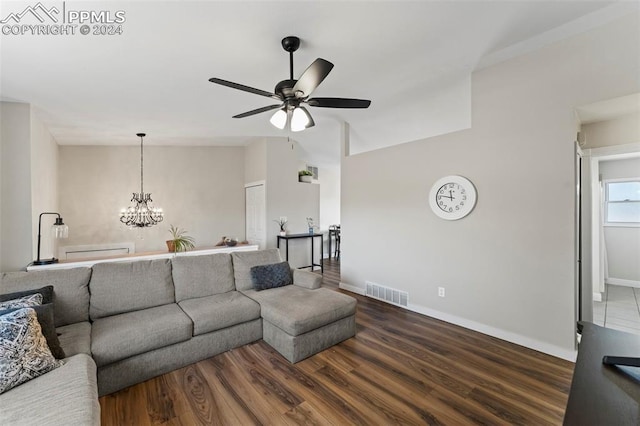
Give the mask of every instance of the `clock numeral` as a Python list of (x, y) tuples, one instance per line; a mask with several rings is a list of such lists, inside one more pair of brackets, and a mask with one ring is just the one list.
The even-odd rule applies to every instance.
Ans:
[(443, 201), (439, 201), (439, 205), (444, 205), (444, 202)]
[(461, 194), (466, 194), (466, 191), (463, 189), (461, 189)]
[(455, 206), (455, 210), (459, 210), (460, 207), (459, 206)]
[(460, 201), (460, 206), (464, 206), (464, 201), (462, 201), (461, 203)]
[(465, 200), (467, 199), (467, 197), (463, 195), (462, 199)]
[(449, 207), (448, 211), (451, 212), (453, 211), (453, 208), (451, 207)]

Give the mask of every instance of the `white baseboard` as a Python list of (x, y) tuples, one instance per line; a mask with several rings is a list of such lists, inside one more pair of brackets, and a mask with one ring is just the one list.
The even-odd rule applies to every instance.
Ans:
[(600, 302), (602, 302), (602, 294), (599, 292), (594, 292), (593, 295), (593, 301)]
[[(573, 362), (575, 362), (577, 357), (577, 350), (570, 350), (563, 348), (525, 336), (467, 319), (421, 306), (410, 304), (405, 308), (399, 305), (398, 307), (402, 308), (472, 330), (503, 340), (538, 351), (560, 358)], [(364, 288), (340, 282), (339, 288), (361, 295), (365, 294)]]
[(640, 288), (640, 281), (631, 280), (615, 278), (605, 278), (605, 283), (613, 285), (625, 286), (627, 287)]
[(366, 289), (341, 282), (339, 284), (339, 288), (342, 289), (361, 295), (365, 295), (365, 290)]

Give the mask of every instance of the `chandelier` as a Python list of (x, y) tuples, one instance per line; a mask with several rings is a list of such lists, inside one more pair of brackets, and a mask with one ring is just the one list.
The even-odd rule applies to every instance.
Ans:
[(144, 193), (143, 186), (143, 138), (147, 135), (144, 133), (137, 133), (136, 135), (141, 138), (140, 161), (141, 163), (140, 182), (141, 180), (140, 193), (133, 193), (131, 200), (132, 205), (125, 209), (123, 208), (120, 213), (120, 221), (126, 225), (133, 228), (137, 227), (140, 228), (153, 226), (163, 220), (163, 213), (162, 209), (153, 207), (150, 193)]

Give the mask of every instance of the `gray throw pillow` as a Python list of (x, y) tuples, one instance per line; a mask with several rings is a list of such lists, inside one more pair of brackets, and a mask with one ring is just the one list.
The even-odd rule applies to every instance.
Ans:
[(279, 263), (255, 266), (250, 269), (251, 278), (253, 287), (258, 291), (267, 289), (280, 287), (293, 284), (293, 278), (289, 264), (287, 261)]
[[(57, 332), (56, 332), (54, 320), (54, 310), (53, 304), (49, 303), (50, 304), (30, 306), (32, 307), (36, 313), (38, 322), (40, 325), (42, 333), (46, 340), (47, 344), (53, 355), (56, 359), (61, 359), (65, 358), (65, 354), (60, 344)], [(17, 307), (4, 310), (0, 310), (0, 316), (22, 308)]]
[(0, 302), (3, 302), (39, 293), (42, 295), (42, 304), (47, 304), (53, 302), (53, 297), (54, 287), (51, 285), (36, 289), (30, 290), (11, 293), (4, 294), (0, 294)]
[(39, 326), (35, 311), (31, 308), (23, 308), (0, 316), (0, 394), (23, 383), (46, 373), (62, 365), (62, 361), (57, 360), (53, 357)]

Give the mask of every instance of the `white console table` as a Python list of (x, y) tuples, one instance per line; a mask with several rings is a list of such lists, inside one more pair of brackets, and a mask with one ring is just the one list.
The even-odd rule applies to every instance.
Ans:
[(194, 256), (221, 253), (228, 253), (236, 251), (253, 251), (258, 250), (259, 245), (237, 245), (232, 247), (223, 246), (207, 248), (197, 249), (185, 252), (174, 253), (168, 252), (159, 252), (135, 253), (130, 255), (105, 257), (75, 260), (63, 260), (57, 263), (45, 265), (31, 265), (27, 267), (27, 271), (49, 270), (56, 269), (65, 269), (81, 267), (92, 267), (94, 264), (108, 262), (122, 262), (142, 260), (161, 259), (171, 258), (181, 256)]

